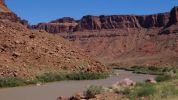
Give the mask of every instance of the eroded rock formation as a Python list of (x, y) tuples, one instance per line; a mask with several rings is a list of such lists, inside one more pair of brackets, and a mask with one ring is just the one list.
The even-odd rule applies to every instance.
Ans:
[(178, 60), (177, 48), (178, 40), (178, 7), (174, 7), (171, 12), (149, 15), (140, 16), (136, 15), (121, 15), (103, 16), (105, 15), (99, 16), (85, 16), (81, 19), (77, 21), (71, 18), (64, 18), (54, 21), (47, 23), (41, 23), (32, 27), (32, 28), (37, 29), (42, 29), (48, 32), (58, 34), (63, 37), (73, 42), (73, 44), (77, 45), (83, 49), (88, 53), (100, 60), (102, 62), (108, 64), (114, 64), (122, 66), (139, 65), (176, 65)]
[(48, 32), (53, 33), (72, 32), (82, 31), (89, 30), (95, 30), (110, 29), (114, 29), (133, 28), (147, 28), (162, 27), (166, 25), (168, 23), (169, 19), (169, 13), (162, 13), (160, 14), (151, 15), (143, 16), (138, 16), (122, 15), (104, 16), (93, 16), (87, 15), (89, 16), (84, 16), (81, 20), (77, 21), (71, 18), (66, 18), (58, 19), (58, 20), (47, 23), (41, 23), (37, 25), (32, 26), (32, 28), (39, 29), (43, 29), (47, 31)]

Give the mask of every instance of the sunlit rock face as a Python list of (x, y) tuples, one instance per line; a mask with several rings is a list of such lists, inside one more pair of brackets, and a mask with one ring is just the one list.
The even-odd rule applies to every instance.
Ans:
[(5, 0), (0, 0), (0, 12), (11, 12), (7, 7), (5, 3)]

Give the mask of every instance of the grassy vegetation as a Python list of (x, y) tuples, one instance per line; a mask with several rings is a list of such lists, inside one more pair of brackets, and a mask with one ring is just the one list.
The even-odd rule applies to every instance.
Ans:
[(67, 74), (65, 73), (53, 73), (49, 72), (51, 73), (45, 73), (36, 77), (36, 78), (38, 81), (43, 83), (50, 82), (58, 81), (67, 80), (66, 77)]
[(89, 80), (102, 79), (106, 78), (110, 75), (109, 74), (108, 72), (101, 73), (91, 72), (73, 72), (71, 73), (46, 73), (42, 75), (38, 76), (37, 75), (37, 80), (39, 80), (41, 82), (51, 82), (55, 81), (70, 80)]
[(4, 78), (0, 78), (0, 87), (10, 87), (21, 86), (26, 85), (26, 81), (20, 78), (12, 77), (2, 77)]
[[(125, 96), (123, 97), (128, 99), (125, 100), (177, 100), (178, 96), (177, 93), (178, 95), (178, 79), (174, 80), (173, 80), (157, 83), (159, 84), (142, 83), (136, 83), (138, 84), (134, 87), (130, 88), (119, 89), (121, 90), (115, 91), (113, 89), (113, 93), (114, 92)], [(100, 94), (105, 92), (103, 87), (99, 86), (90, 86), (90, 88), (89, 86), (85, 92), (84, 90), (84, 96), (86, 96), (88, 98), (93, 98), (96, 96), (94, 95)]]
[(133, 88), (131, 89), (126, 88), (126, 89), (121, 92), (125, 94), (123, 95), (126, 95), (129, 99), (130, 100), (141, 100), (141, 98), (144, 98), (144, 100), (175, 100), (173, 99), (177, 100), (174, 98), (178, 98), (178, 88), (177, 84), (178, 80), (174, 80), (170, 81), (163, 82), (156, 84), (140, 83)]
[(128, 69), (126, 69), (135, 72), (133, 73), (149, 74), (153, 74), (158, 76), (154, 79), (158, 82), (157, 84), (141, 83), (137, 83), (137, 85), (135, 87), (131, 88), (126, 88), (121, 91), (120, 91), (116, 93), (121, 93), (129, 98), (129, 100), (142, 100), (144, 97), (144, 100), (177, 100), (178, 96), (178, 68), (172, 67), (161, 67), (163, 68), (153, 66), (145, 67), (137, 66), (135, 66)]
[(107, 78), (109, 76), (109, 72), (98, 73), (94, 72), (78, 72), (64, 73), (66, 72), (53, 73), (49, 72), (51, 73), (45, 73), (41, 75), (37, 76), (36, 77), (36, 78), (32, 80), (28, 80), (16, 77), (1, 77), (0, 80), (0, 88), (10, 87), (14, 87), (27, 85), (41, 83), (52, 82), (56, 81), (71, 80), (87, 80), (102, 79)]
[(176, 77), (172, 77), (168, 75), (160, 75), (158, 76), (154, 79), (158, 82), (162, 82), (171, 80), (175, 78)]
[(131, 67), (131, 71), (132, 69), (134, 73), (149, 74), (156, 75), (158, 76), (154, 79), (158, 82), (161, 82), (166, 81), (173, 80), (178, 78), (178, 68), (172, 67), (163, 67), (161, 68), (153, 66), (145, 67), (133, 66), (135, 67)]
[(137, 85), (137, 86), (129, 91), (130, 90), (126, 90), (128, 94), (125, 94), (132, 100), (134, 100), (138, 98), (149, 96), (154, 95), (152, 94), (156, 93), (157, 90), (156, 89), (154, 85), (153, 84), (149, 84), (144, 83)]
[[(127, 98), (126, 100), (177, 100), (178, 96), (178, 79), (174, 80), (172, 80), (156, 83), (158, 84), (144, 83), (146, 82), (140, 83), (136, 83), (138, 84), (134, 87), (129, 87), (117, 90), (118, 91), (113, 90), (112, 92), (118, 93), (119, 94), (124, 95), (124, 98)], [(84, 95), (88, 98), (92, 98), (96, 96), (94, 95), (100, 94), (106, 92), (103, 87), (99, 86), (89, 86), (85, 92), (84, 90)], [(124, 100), (126, 99), (122, 99)]]
[(163, 75), (167, 73), (177, 73), (178, 72), (178, 68), (170, 67), (163, 67), (159, 68), (161, 67), (151, 66), (146, 67), (142, 66), (134, 66), (130, 68), (134, 73), (148, 74), (159, 75)]
[(96, 95), (102, 93), (104, 90), (102, 86), (96, 86), (92, 85), (88, 87), (86, 91), (84, 91), (84, 96), (88, 98), (94, 98), (95, 96)]

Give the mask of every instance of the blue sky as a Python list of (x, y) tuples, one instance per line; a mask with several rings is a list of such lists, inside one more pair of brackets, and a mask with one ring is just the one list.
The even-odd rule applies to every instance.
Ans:
[(171, 7), (178, 6), (178, 0), (6, 0), (6, 2), (10, 9), (16, 13), (19, 16), (24, 19), (27, 19), (31, 24), (35, 24), (39, 22), (47, 22), (58, 18), (67, 17), (72, 17), (76, 19), (80, 19), (82, 16), (87, 15), (111, 15), (130, 14), (134, 14), (141, 15), (157, 13), (170, 11)]

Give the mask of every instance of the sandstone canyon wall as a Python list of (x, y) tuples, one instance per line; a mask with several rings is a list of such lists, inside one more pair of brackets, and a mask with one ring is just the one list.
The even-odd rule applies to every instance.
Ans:
[(83, 49), (88, 53), (100, 60), (102, 62), (108, 64), (117, 64), (121, 66), (140, 65), (177, 65), (178, 61), (178, 7), (174, 7), (170, 12), (157, 14), (140, 16), (136, 15), (121, 15), (103, 16), (105, 15), (99, 16), (92, 16), (88, 15), (79, 20), (75, 20), (72, 18), (67, 17), (60, 19), (55, 20), (48, 23), (42, 23), (35, 25), (30, 28), (37, 29), (44, 30), (50, 33), (57, 34), (71, 41), (76, 45), (77, 45)]
[(166, 25), (168, 23), (170, 14), (168, 13), (161, 13), (159, 14), (143, 16), (135, 16), (125, 15), (121, 15), (103, 16), (105, 15), (99, 16), (92, 16), (90, 15), (82, 17), (82, 19), (78, 21), (77, 21), (72, 18), (67, 17), (60, 19), (55, 20), (48, 23), (41, 23), (37, 25), (32, 26), (32, 28), (43, 29), (50, 33), (54, 33), (71, 32), (75, 32), (89, 30), (97, 30), (110, 29), (114, 29), (133, 28), (147, 28), (158, 27), (162, 27)]

